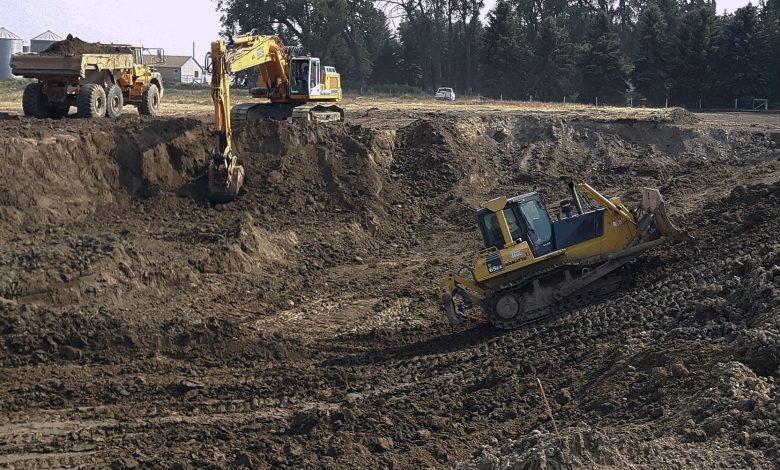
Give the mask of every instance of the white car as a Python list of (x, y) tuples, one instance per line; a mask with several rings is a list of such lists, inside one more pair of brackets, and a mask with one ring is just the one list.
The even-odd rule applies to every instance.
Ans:
[(435, 98), (438, 100), (444, 100), (455, 101), (455, 93), (452, 88), (441, 87), (436, 91)]

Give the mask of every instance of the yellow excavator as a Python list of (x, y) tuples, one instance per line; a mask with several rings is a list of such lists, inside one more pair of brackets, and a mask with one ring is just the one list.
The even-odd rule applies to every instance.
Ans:
[[(266, 118), (281, 119), (298, 119), (320, 121), (344, 121), (344, 110), (335, 103), (342, 99), (341, 78), (333, 66), (321, 66), (320, 58), (308, 56), (300, 56), (300, 47), (286, 47), (278, 36), (244, 35), (213, 43), (205, 61), (207, 71), (212, 74), (211, 93), (215, 108), (215, 130), (217, 146), (210, 163), (208, 174), (209, 199), (214, 202), (225, 202), (235, 199), (238, 195), (244, 180), (244, 170), (233, 153), (232, 144), (232, 122)], [(230, 74), (252, 68), (258, 67), (257, 86), (250, 90), (252, 97), (266, 99), (261, 103), (240, 104), (230, 110)]]
[(485, 247), (475, 255), (472, 267), (447, 277), (443, 283), (442, 305), (451, 323), (460, 323), (466, 318), (454, 302), (459, 296), (483, 309), (489, 321), (499, 329), (513, 329), (529, 326), (596, 302), (626, 287), (630, 279), (629, 263), (644, 252), (666, 242), (688, 238), (674, 226), (667, 216), (664, 200), (657, 189), (641, 188), (642, 200), (638, 207), (629, 210), (618, 197), (607, 198), (587, 184), (576, 184), (568, 178), (567, 186), (570, 197), (560, 202), (556, 221), (551, 219), (544, 201), (537, 191), (509, 198), (501, 197), (491, 200), (475, 213)]

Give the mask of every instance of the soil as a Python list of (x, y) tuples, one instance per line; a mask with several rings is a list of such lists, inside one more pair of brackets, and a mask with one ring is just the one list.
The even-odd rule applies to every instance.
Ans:
[[(243, 195), (234, 203), (212, 206), (205, 201), (205, 165), (213, 145), (211, 126), (201, 120), (127, 115), (115, 120), (36, 120), (0, 114), (0, 467), (247, 468), (771, 468), (780, 464), (780, 192), (780, 132), (776, 125), (719, 127), (710, 115), (699, 119), (682, 112), (675, 122), (598, 120), (560, 115), (403, 112), (354, 116), (349, 123), (253, 122), (236, 128), (236, 150), (248, 174)], [(488, 326), (475, 309), (466, 325), (450, 326), (437, 303), (441, 278), (467, 264), (480, 244), (472, 209), (493, 197), (530, 191), (535, 184), (549, 201), (565, 197), (561, 178), (568, 175), (636, 203), (641, 185), (661, 188), (673, 219), (694, 240), (650, 252), (637, 261), (634, 285), (610, 299), (531, 329), (500, 333)], [(543, 383), (550, 410), (541, 396), (537, 379)]]
[(54, 42), (45, 50), (39, 53), (43, 55), (67, 55), (92, 54), (133, 53), (130, 49), (120, 46), (86, 42), (69, 34), (65, 40)]

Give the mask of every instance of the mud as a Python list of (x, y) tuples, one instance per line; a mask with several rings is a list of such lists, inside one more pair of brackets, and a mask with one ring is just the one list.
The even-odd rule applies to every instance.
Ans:
[[(722, 128), (681, 115), (678, 122), (633, 121), (607, 122), (553, 115), (419, 113), (380, 123), (367, 113), (348, 124), (253, 123), (236, 129), (236, 150), (247, 171), (246, 190), (234, 204), (211, 206), (204, 200), (205, 164), (213, 144), (209, 126), (196, 119), (157, 119), (128, 115), (116, 120), (31, 120), (6, 116), (0, 124), (0, 467), (222, 468), (578, 468), (770, 468), (780, 463), (780, 404), (776, 382), (780, 376), (780, 169), (776, 128)], [(639, 186), (661, 187), (675, 220), (694, 240), (652, 252), (636, 262), (636, 281), (625, 293), (536, 328), (505, 333), (492, 330), (471, 310), (472, 322), (450, 327), (437, 305), (439, 279), (469, 261), (479, 242), (471, 210), (488, 198), (528, 191), (536, 184), (549, 200), (564, 196), (560, 178), (571, 174), (610, 195), (636, 202)], [(558, 430), (554, 429), (536, 380), (543, 383)]]
[(90, 43), (82, 40), (69, 34), (65, 40), (54, 42), (45, 50), (40, 53), (43, 55), (68, 55), (91, 54), (133, 53), (129, 48), (113, 45), (109, 45), (98, 43)]

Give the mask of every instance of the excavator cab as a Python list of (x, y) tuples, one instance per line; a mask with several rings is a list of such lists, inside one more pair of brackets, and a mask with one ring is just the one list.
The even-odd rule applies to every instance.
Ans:
[(292, 59), (291, 64), (291, 75), (293, 79), (290, 88), (290, 96), (303, 96), (307, 97), (313, 95), (315, 96), (320, 94), (320, 88), (321, 66), (319, 58), (307, 57), (297, 57)]

